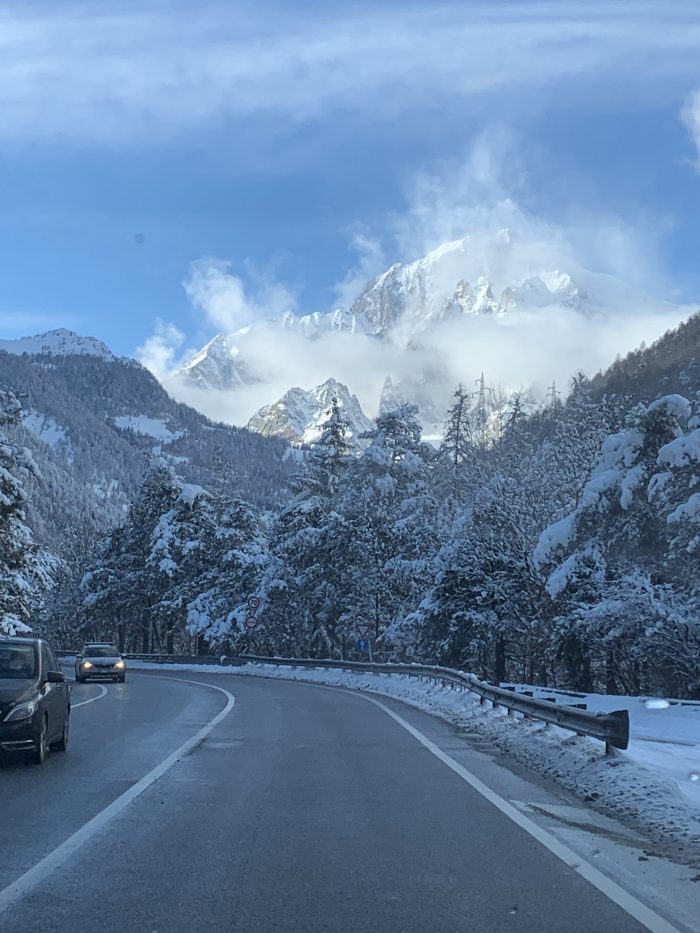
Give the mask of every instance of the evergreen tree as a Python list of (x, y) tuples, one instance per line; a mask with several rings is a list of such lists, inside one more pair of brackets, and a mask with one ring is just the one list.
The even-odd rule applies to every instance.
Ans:
[(52, 585), (52, 574), (58, 570), (58, 562), (47, 553), (37, 547), (26, 521), (25, 511), (27, 499), (23, 481), (36, 472), (36, 466), (29, 452), (12, 443), (6, 433), (8, 427), (19, 423), (22, 411), (20, 402), (10, 389), (0, 384), (0, 634), (21, 634), (29, 631), (41, 608), (44, 595)]

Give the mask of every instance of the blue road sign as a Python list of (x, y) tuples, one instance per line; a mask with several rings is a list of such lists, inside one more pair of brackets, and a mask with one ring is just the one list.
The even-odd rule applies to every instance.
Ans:
[(358, 640), (356, 644), (358, 650), (364, 652), (368, 650), (369, 644), (368, 640), (363, 638)]

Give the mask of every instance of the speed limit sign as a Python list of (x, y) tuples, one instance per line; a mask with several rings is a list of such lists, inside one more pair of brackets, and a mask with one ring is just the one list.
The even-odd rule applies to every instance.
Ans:
[(248, 607), (253, 610), (257, 609), (260, 604), (260, 599), (256, 596), (250, 596), (247, 601)]

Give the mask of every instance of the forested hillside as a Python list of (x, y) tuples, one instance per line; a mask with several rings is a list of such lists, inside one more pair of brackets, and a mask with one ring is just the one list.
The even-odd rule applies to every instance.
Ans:
[(617, 361), (605, 372), (597, 374), (592, 380), (592, 389), (597, 398), (606, 395), (616, 397), (628, 405), (641, 401), (648, 402), (668, 393), (689, 393), (694, 396), (700, 387), (700, 311), (648, 347), (643, 346)]
[[(700, 423), (697, 392), (671, 393), (651, 403), (625, 407), (619, 394), (602, 395), (581, 375), (573, 381), (568, 399), (530, 415), (517, 394), (502, 414), (498, 436), (483, 434), (478, 404), (461, 388), (456, 391), (439, 451), (423, 442), (415, 408), (404, 404), (379, 416), (361, 451), (350, 447), (341, 409), (332, 405), (321, 437), (293, 482), (294, 498), (268, 526), (241, 501), (181, 484), (164, 462), (153, 469), (132, 506), (126, 524), (108, 537), (82, 585), (82, 631), (119, 637), (124, 646), (160, 650), (208, 645), (212, 650), (358, 658), (358, 625), (369, 625), (375, 657), (426, 660), (464, 668), (492, 680), (512, 679), (586, 690), (700, 696), (700, 595), (696, 563), (700, 538)], [(246, 600), (253, 594), (260, 599), (257, 628), (245, 628)]]
[(29, 496), (28, 521), (40, 541), (58, 554), (71, 554), (74, 546), (122, 520), (152, 456), (163, 456), (189, 481), (198, 482), (215, 491), (239, 494), (259, 507), (273, 507), (284, 501), (291, 464), (287, 460), (287, 444), (277, 439), (266, 439), (247, 431), (212, 422), (190, 407), (173, 401), (147, 369), (130, 360), (107, 359), (88, 354), (13, 354), (0, 351), (0, 380), (20, 397), (24, 411), (21, 422), (7, 429), (13, 438), (31, 451), (39, 469), (26, 483)]
[[(27, 408), (53, 420), (50, 468), (63, 457), (86, 471), (110, 457), (137, 486), (136, 455), (151, 462), (125, 513), (115, 509), (112, 529), (84, 559), (86, 573), (68, 575), (52, 597), (43, 625), (66, 645), (84, 637), (115, 638), (124, 649), (278, 653), (294, 656), (358, 657), (358, 626), (369, 627), (375, 657), (432, 661), (468, 669), (490, 680), (511, 679), (587, 690), (700, 696), (700, 595), (697, 558), (700, 541), (700, 431), (695, 318), (651, 348), (637, 352), (593, 380), (577, 375), (564, 402), (553, 391), (548, 405), (536, 410), (518, 393), (488, 413), (483, 394), (456, 389), (439, 449), (424, 442), (415, 407), (404, 404), (383, 412), (357, 446), (350, 437), (342, 408), (333, 400), (318, 441), (298, 466), (285, 499), (278, 487), (285, 468), (284, 445), (270, 445), (272, 460), (260, 456), (265, 439), (219, 429), (165, 397), (149, 377), (134, 380), (129, 367), (87, 358), (33, 362), (26, 371)], [(259, 599), (255, 628), (246, 624), (250, 596)], [(89, 419), (75, 399), (89, 392), (93, 395)], [(258, 468), (262, 479), (256, 495), (249, 494)], [(15, 381), (27, 363), (15, 360)], [(27, 473), (26, 486), (41, 482)]]

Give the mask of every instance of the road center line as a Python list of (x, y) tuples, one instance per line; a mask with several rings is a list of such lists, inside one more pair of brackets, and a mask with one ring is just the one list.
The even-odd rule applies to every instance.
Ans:
[(94, 702), (106, 696), (108, 691), (104, 685), (98, 684), (102, 692), (91, 698), (81, 701), (77, 703), (71, 703), (71, 712), (75, 709), (80, 707)]
[(0, 892), (0, 915), (22, 897), (39, 885), (56, 869), (75, 853), (100, 830), (168, 771), (183, 757), (200, 743), (228, 714), (234, 706), (235, 697), (225, 689), (202, 682), (178, 679), (175, 682), (192, 684), (210, 688), (224, 694), (228, 698), (225, 707), (193, 736), (147, 774), (26, 872)]
[(382, 710), (408, 732), (429, 751), (505, 815), (529, 834), (552, 853), (645, 927), (651, 933), (683, 933), (671, 924), (577, 854), (491, 789), (462, 765), (443, 751), (420, 731), (383, 703), (361, 693), (353, 693)]

